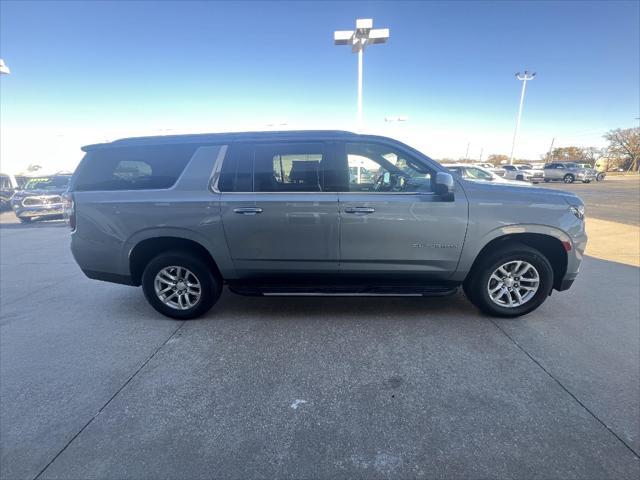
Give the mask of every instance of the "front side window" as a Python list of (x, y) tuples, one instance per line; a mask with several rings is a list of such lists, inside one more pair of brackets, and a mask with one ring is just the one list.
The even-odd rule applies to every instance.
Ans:
[(370, 143), (346, 143), (346, 150), (347, 162), (349, 173), (349, 192), (399, 193), (426, 192), (431, 192), (431, 173), (430, 169), (415, 159), (386, 145)]
[(254, 192), (323, 192), (323, 160), (325, 156), (323, 144), (281, 144), (279, 145), (265, 145), (256, 147), (254, 158)]

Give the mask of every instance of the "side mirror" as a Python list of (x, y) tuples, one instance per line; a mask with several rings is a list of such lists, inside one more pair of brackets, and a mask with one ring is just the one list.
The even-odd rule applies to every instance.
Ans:
[(448, 200), (453, 200), (454, 189), (455, 183), (452, 175), (448, 173), (442, 172), (437, 172), (436, 174), (434, 186), (434, 192), (439, 195)]

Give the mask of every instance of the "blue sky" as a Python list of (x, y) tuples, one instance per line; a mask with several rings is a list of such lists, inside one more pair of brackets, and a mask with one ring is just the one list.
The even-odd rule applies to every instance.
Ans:
[[(0, 55), (13, 71), (1, 79), (2, 164), (16, 167), (31, 162), (76, 165), (81, 144), (129, 135), (265, 128), (274, 121), (287, 123), (286, 128), (355, 128), (357, 58), (348, 47), (332, 46), (332, 30), (352, 28), (356, 18), (374, 18), (374, 26), (391, 28), (390, 42), (366, 49), (364, 64), (364, 112), (366, 129), (405, 139), (436, 158), (464, 156), (469, 141), (472, 157), (510, 151), (520, 88), (513, 72), (527, 68), (539, 74), (528, 86), (517, 154), (534, 159), (548, 149), (552, 136), (558, 145), (599, 143), (601, 134), (610, 128), (635, 126), (639, 117), (640, 17), (639, 2), (234, 2), (16, 2), (3, 0), (0, 5)], [(410, 120), (401, 126), (383, 122), (386, 115), (406, 115)]]

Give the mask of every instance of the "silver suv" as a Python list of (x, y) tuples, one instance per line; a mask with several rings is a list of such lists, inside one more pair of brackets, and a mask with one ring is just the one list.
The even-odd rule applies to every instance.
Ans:
[(73, 177), (66, 197), (72, 252), (81, 269), (89, 278), (140, 286), (151, 305), (163, 315), (181, 319), (195, 318), (207, 312), (217, 300), (225, 283), (235, 293), (249, 295), (323, 294), (446, 295), (462, 286), (471, 302), (488, 314), (510, 317), (526, 314), (541, 305), (553, 290), (568, 290), (576, 277), (586, 243), (583, 202), (574, 194), (535, 187), (483, 182), (461, 178), (413, 148), (389, 138), (336, 131), (246, 133), (134, 138), (84, 147), (86, 154)]
[(553, 162), (545, 165), (543, 170), (544, 172), (544, 181), (548, 182), (556, 180), (566, 183), (572, 183), (575, 181), (579, 181), (586, 183), (596, 180), (597, 171), (591, 169), (587, 169), (574, 162)]

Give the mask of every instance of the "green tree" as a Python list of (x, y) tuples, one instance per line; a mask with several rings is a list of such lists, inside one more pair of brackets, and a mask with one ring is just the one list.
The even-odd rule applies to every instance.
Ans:
[(627, 170), (638, 171), (640, 159), (640, 128), (629, 128), (627, 129), (617, 129), (609, 131), (604, 137), (609, 143), (607, 150), (607, 157), (611, 159), (615, 162)]

